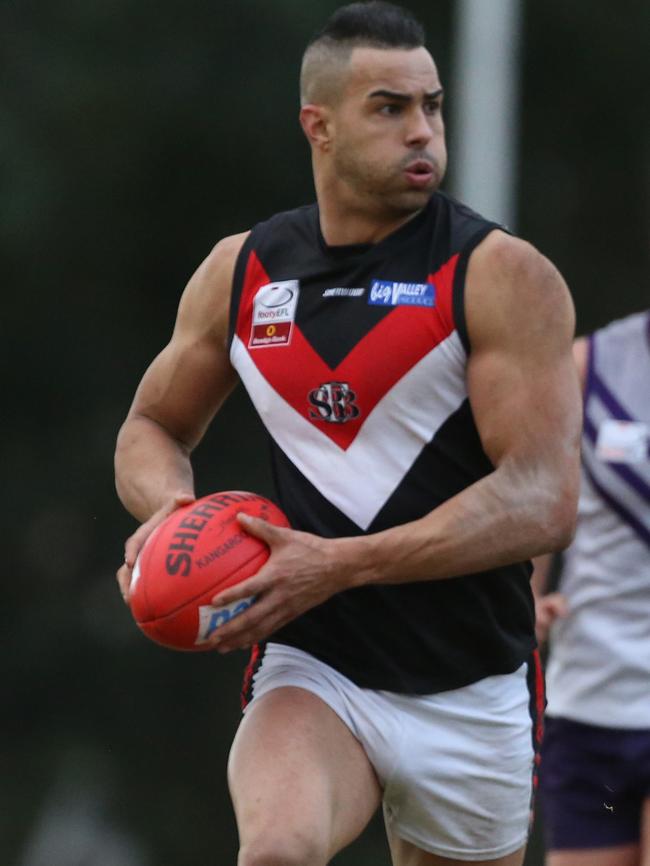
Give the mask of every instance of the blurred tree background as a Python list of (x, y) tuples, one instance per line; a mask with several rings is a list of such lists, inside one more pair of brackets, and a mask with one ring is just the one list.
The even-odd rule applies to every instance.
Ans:
[[(2, 344), (5, 354), (3, 465), (8, 562), (3, 593), (2, 784), (0, 790), (0, 863), (18, 866), (193, 866), (197, 863), (234, 864), (237, 840), (224, 777), (228, 748), (239, 717), (239, 682), (246, 658), (175, 654), (148, 643), (133, 625), (113, 582), (126, 537), (136, 526), (114, 497), (111, 450), (142, 370), (168, 339), (182, 286), (217, 239), (313, 198), (308, 150), (297, 123), (297, 76), (304, 43), (338, 5), (334, 0), (244, 0), (232, 2), (101, 0), (5, 0), (0, 6), (0, 183), (0, 261), (3, 289)], [(519, 230), (557, 264), (573, 289), (580, 333), (649, 304), (650, 140), (648, 113), (650, 3), (630, 0), (616, 7), (608, 0), (527, 0), (524, 15)], [(235, 487), (270, 492), (264, 439), (243, 394), (236, 393), (195, 457), (199, 493)], [(453, 0), (412, 0), (407, 4), (424, 22), (444, 82), (450, 83), (455, 18)], [(335, 860), (337, 866), (383, 866), (389, 861), (378, 820), (362, 840)], [(527, 857), (531, 866), (541, 863), (537, 841)], [(453, 87), (448, 120), (453, 128)]]

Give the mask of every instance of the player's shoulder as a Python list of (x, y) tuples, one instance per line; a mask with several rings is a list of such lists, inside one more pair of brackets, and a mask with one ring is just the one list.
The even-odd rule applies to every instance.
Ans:
[(208, 278), (212, 277), (216, 277), (233, 270), (238, 256), (243, 246), (250, 235), (250, 230), (224, 237), (216, 243), (204, 261), (201, 267), (204, 276)]
[(317, 203), (312, 203), (276, 213), (255, 224), (252, 229), (248, 245), (258, 250), (265, 250), (267, 246), (271, 246), (274, 250), (283, 249), (290, 251), (305, 243), (312, 244), (317, 240), (319, 223)]
[(439, 189), (433, 195), (428, 205), (434, 210), (438, 210), (442, 209), (452, 215), (452, 219), (466, 223), (491, 225), (496, 227), (500, 224), (489, 218), (475, 210), (464, 202), (455, 197), (448, 192)]
[(527, 240), (502, 230), (496, 229), (488, 234), (475, 249), (472, 257), (481, 269), (504, 276), (519, 276), (527, 274), (537, 275), (550, 269), (555, 270), (549, 259)]
[(180, 301), (177, 322), (177, 332), (223, 332), (228, 315), (232, 282), (236, 261), (240, 251), (250, 232), (243, 232), (238, 234), (225, 237), (216, 243), (194, 273), (186, 286)]
[(300, 225), (312, 222), (318, 212), (317, 203), (313, 202), (312, 203), (299, 206), (291, 209), (279, 211), (259, 222), (252, 228), (255, 233), (258, 229), (271, 228), (275, 228), (283, 224), (291, 224)]
[(509, 231), (503, 225), (479, 212), (442, 190), (438, 190), (431, 198), (428, 208), (437, 238), (443, 236), (448, 232), (450, 237), (451, 246), (464, 257), (469, 257), (481, 241), (487, 236), (497, 230), (503, 233)]
[(523, 336), (533, 330), (540, 331), (559, 328), (563, 332), (573, 329), (575, 324), (573, 303), (566, 283), (553, 263), (528, 241), (502, 231), (496, 230), (489, 233), (473, 251), (468, 267), (466, 286), (466, 312), (469, 328), (475, 331), (484, 330), (492, 325), (498, 328), (518, 329)]
[[(235, 272), (239, 258), (253, 244), (256, 248), (266, 236), (273, 242), (283, 237), (287, 239), (290, 248), (296, 240), (296, 231), (314, 224), (315, 205), (308, 205), (288, 211), (279, 212), (256, 224), (249, 230), (224, 237), (217, 242), (195, 272), (186, 289), (185, 295), (192, 300), (211, 303), (215, 301), (229, 303)], [(283, 231), (283, 227), (292, 227), (294, 231)]]
[(468, 277), (480, 283), (486, 290), (490, 288), (495, 295), (501, 293), (513, 299), (517, 304), (533, 300), (536, 306), (560, 301), (568, 298), (568, 289), (564, 280), (555, 265), (531, 243), (521, 238), (496, 229), (489, 233), (476, 248), (471, 256)]
[(215, 295), (225, 299), (229, 297), (236, 263), (241, 250), (250, 235), (250, 231), (247, 231), (225, 237), (217, 242), (197, 269), (187, 286), (185, 294), (197, 299), (207, 299), (209, 303)]

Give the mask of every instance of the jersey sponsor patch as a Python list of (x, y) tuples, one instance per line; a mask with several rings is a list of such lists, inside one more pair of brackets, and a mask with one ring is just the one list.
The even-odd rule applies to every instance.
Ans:
[(336, 287), (325, 289), (322, 294), (323, 298), (332, 297), (361, 297), (365, 292), (365, 288), (359, 287), (352, 288), (346, 287)]
[(646, 423), (626, 421), (614, 419), (606, 419), (600, 424), (596, 446), (596, 455), (601, 461), (616, 463), (638, 463), (649, 459), (650, 429)]
[(373, 280), (367, 302), (372, 305), (389, 306), (398, 306), (403, 305), (435, 307), (435, 287), (433, 283), (417, 283), (377, 280)]
[(249, 342), (249, 348), (255, 348), (288, 345), (291, 340), (299, 294), (299, 280), (286, 280), (263, 285), (256, 293), (253, 302), (253, 310), (251, 332)]

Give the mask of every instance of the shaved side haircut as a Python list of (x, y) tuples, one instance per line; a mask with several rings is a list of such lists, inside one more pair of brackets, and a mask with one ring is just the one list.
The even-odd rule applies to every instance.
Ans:
[(369, 0), (369, 2), (355, 2), (338, 9), (309, 43), (303, 57), (300, 78), (300, 93), (301, 105), (313, 103), (333, 103), (340, 93), (343, 76), (353, 49), (359, 47), (394, 49), (414, 49), (425, 45), (425, 32), (422, 26), (408, 10), (383, 0)]

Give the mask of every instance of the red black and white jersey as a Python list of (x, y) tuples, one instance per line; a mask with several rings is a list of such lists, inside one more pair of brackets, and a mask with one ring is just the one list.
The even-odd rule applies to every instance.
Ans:
[[(316, 204), (277, 215), (253, 228), (236, 263), (231, 306), (231, 360), (269, 434), (277, 498), (294, 528), (333, 538), (370, 533), (418, 519), (494, 469), (482, 448), (468, 399), (465, 374), (469, 345), (464, 318), (464, 281), (471, 250), (496, 226), (442, 193), (436, 193), (422, 212), (376, 245), (327, 246), (321, 232)], [(429, 693), (460, 687), (484, 677), (517, 669), (534, 647), (534, 618), (528, 564), (521, 563), (495, 570), (444, 580), (358, 588), (343, 592), (279, 630), (271, 639), (301, 648), (333, 666), (361, 686), (410, 693)]]

